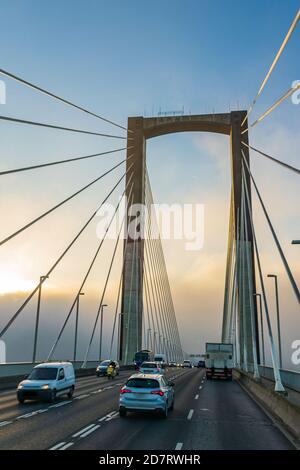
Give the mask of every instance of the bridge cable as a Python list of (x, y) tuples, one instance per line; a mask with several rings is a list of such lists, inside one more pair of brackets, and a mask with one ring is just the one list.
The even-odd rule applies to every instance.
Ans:
[(300, 174), (300, 169), (297, 168), (279, 160), (252, 146), (242, 141), (242, 144), (250, 149), (275, 162), (282, 166), (283, 166), (297, 173), (298, 174)]
[(113, 171), (121, 165), (127, 160), (125, 159), (104, 173), (99, 176), (95, 179), (75, 192), (37, 217), (13, 233), (0, 241), (0, 247), (33, 225), (38, 222), (51, 213), (66, 203), (90, 187), (104, 177)]
[[(84, 358), (83, 362), (81, 367), (84, 368), (86, 365), (94, 336), (96, 329), (98, 321), (102, 307), (104, 298), (109, 280), (112, 268), (119, 243), (119, 242), (124, 224), (126, 214), (124, 214), (117, 238), (114, 248), (111, 260), (102, 292), (100, 301), (96, 317), (88, 345)], [(130, 192), (130, 196), (128, 197), (131, 197), (131, 192)], [(98, 360), (101, 360), (100, 356)], [(132, 186), (131, 185), (131, 189), (130, 191), (132, 190)]]
[(275, 390), (279, 392), (284, 392), (285, 390), (281, 378), (281, 374), (280, 372), (278, 358), (273, 337), (271, 321), (270, 320), (268, 305), (263, 276), (261, 264), (257, 242), (254, 225), (249, 194), (246, 182), (245, 167), (242, 161), (242, 175), (244, 183), (246, 199), (247, 206), (250, 218), (250, 222), (256, 256), (257, 265), (259, 274), (262, 294), (265, 309), (268, 331), (271, 350), (271, 356), (272, 360), (275, 383)]
[(283, 102), (293, 94), (299, 89), (300, 89), (300, 83), (299, 83), (293, 87), (289, 88), (289, 90), (282, 96), (270, 107), (257, 119), (252, 123), (247, 128), (242, 131), (241, 130), (241, 134), (248, 132), (249, 128), (253, 128), (254, 127), (272, 112)]
[(91, 261), (85, 274), (79, 289), (69, 310), (65, 320), (53, 345), (51, 348), (49, 353), (46, 360), (50, 360), (54, 352), (63, 333), (71, 315), (81, 291), (82, 291), (85, 284), (94, 265), (97, 259), (105, 239), (113, 221), (118, 210), (125, 193), (126, 189), (125, 189), (116, 207), (103, 236), (100, 242), (97, 247), (96, 251)]
[(286, 35), (273, 61), (260, 87), (255, 98), (254, 99), (244, 119), (241, 124), (242, 127), (250, 115), (251, 114), (256, 103), (271, 75), (278, 61), (288, 42), (292, 34), (295, 29), (298, 22), (300, 18), (300, 9), (299, 9)]
[[(82, 160), (93, 158), (99, 156), (101, 156), (118, 152), (125, 150), (126, 150), (126, 147), (122, 148), (116, 149), (115, 150), (111, 150), (99, 153), (78, 157), (61, 160), (59, 161), (49, 162), (41, 164), (24, 167), (8, 170), (0, 171), (0, 176), (20, 172), (28, 171), (46, 167), (77, 161)], [(133, 148), (133, 146), (127, 148), (127, 150), (129, 150)]]
[(245, 155), (242, 149), (241, 150), (243, 158), (246, 168), (254, 186), (255, 190), (260, 202), (262, 208), (270, 229), (276, 245), (283, 263), (291, 284), (297, 299), (300, 304), (300, 293), (298, 287), (290, 269), (289, 265), (286, 259), (275, 231), (261, 196), (253, 176), (246, 160)]
[[(99, 115), (69, 101), (57, 95), (53, 94), (53, 93), (19, 77), (7, 71), (0, 69), (0, 73), (14, 80), (38, 91), (42, 93), (66, 104), (83, 112), (99, 119), (114, 126), (126, 131), (127, 128)], [(129, 133), (133, 131), (128, 130)]]
[[(154, 219), (156, 226), (156, 231), (158, 235), (158, 240), (157, 244), (159, 248), (159, 249), (161, 264), (164, 273), (165, 283), (169, 286), (165, 289), (162, 291), (168, 293), (168, 289), (169, 291), (169, 295), (171, 299), (171, 295), (170, 288), (168, 281), (168, 277), (162, 247), (161, 240), (159, 235), (159, 231), (156, 218), (154, 213)], [(173, 312), (173, 320), (171, 320), (171, 322), (175, 331), (175, 333), (177, 329), (177, 339), (178, 345), (181, 349), (180, 342), (180, 340), (178, 330), (175, 313), (174, 306), (173, 307), (173, 311), (171, 308), (171, 312)], [(148, 186), (147, 184), (150, 200), (152, 205), (154, 204), (150, 181), (149, 176), (147, 171), (146, 177), (147, 175), (147, 180)]]
[[(65, 127), (52, 124), (45, 123), (17, 118), (1, 115), (0, 116), (0, 120), (10, 122), (35, 126), (53, 129), (60, 130), (77, 133), (97, 136), (109, 138), (121, 139), (125, 140), (127, 137), (115, 135), (103, 133), (101, 133), (85, 130), (74, 128)], [(127, 140), (132, 140), (131, 138), (127, 138)]]
[(95, 217), (100, 209), (106, 202), (116, 189), (122, 181), (128, 172), (131, 168), (133, 164), (132, 164), (116, 183), (102, 202), (98, 207), (87, 220), (76, 235), (67, 246), (58, 258), (49, 269), (45, 276), (43, 276), (31, 293), (28, 296), (16, 312), (7, 323), (4, 328), (0, 332), (0, 339), (23, 310), (42, 285), (47, 277), (49, 277), (54, 270), (70, 249), (75, 243), (90, 223)]

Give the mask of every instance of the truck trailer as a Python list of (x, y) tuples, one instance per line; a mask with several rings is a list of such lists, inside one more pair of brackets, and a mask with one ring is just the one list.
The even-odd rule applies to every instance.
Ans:
[(229, 343), (206, 343), (205, 365), (206, 371), (206, 378), (209, 380), (213, 378), (217, 378), (221, 379), (232, 380), (233, 358), (233, 345)]

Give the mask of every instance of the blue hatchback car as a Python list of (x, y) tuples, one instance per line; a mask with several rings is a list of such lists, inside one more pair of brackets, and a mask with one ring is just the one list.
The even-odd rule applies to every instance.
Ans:
[(120, 391), (119, 406), (119, 413), (121, 417), (125, 417), (128, 411), (156, 412), (165, 418), (167, 418), (169, 410), (172, 410), (174, 406), (174, 382), (170, 382), (167, 378), (159, 374), (143, 374), (135, 374), (130, 377)]

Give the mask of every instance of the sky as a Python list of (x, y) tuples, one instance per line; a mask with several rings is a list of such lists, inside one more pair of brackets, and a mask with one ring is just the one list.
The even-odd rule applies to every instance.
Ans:
[[(152, 116), (159, 112), (184, 109), (185, 113), (196, 114), (248, 109), (299, 7), (299, 1), (270, 0), (256, 1), (155, 0), (150, 2), (114, 0), (107, 2), (101, 0), (73, 1), (1, 0), (1, 26), (0, 33), (1, 67), (125, 126), (128, 116)], [(230, 190), (229, 140), (226, 136), (204, 133), (186, 133), (160, 137), (147, 142), (147, 162), (156, 203), (202, 203), (205, 208), (204, 247), (197, 252), (187, 252), (181, 240), (163, 244), (183, 347), (188, 353), (203, 353), (205, 341), (219, 341), (221, 333)], [(89, 214), (95, 210), (124, 169), (120, 168), (0, 249), (0, 298), (1, 326), (13, 314), (32, 288), (78, 230)], [(123, 159), (125, 152), (95, 159), (2, 177), (0, 189), (1, 239)], [(3, 122), (0, 126), (1, 144), (1, 170), (124, 147), (123, 141)], [(251, 157), (251, 167), (297, 282), (300, 282), (300, 248), (289, 243), (300, 235), (299, 183), (296, 175), (253, 153)], [(42, 299), (39, 356), (42, 360), (51, 347), (96, 247), (95, 220), (45, 285)], [(4, 77), (0, 77), (6, 83), (7, 101), (0, 108), (0, 114), (100, 132), (124, 135), (121, 130), (70, 108)], [(253, 208), (264, 273), (277, 272), (279, 281), (285, 368), (298, 368), (291, 363), (291, 343), (300, 336), (299, 308), (258, 203), (254, 196)], [(300, 107), (289, 99), (250, 132), (249, 139), (253, 145), (299, 168), (299, 129)], [(290, 87), (294, 80), (300, 80), (299, 59), (299, 24), (255, 108), (250, 122), (261, 114)], [(85, 295), (81, 300), (79, 355), (83, 355), (90, 334), (114, 244), (108, 240), (85, 289)], [(35, 297), (5, 337), (9, 360), (30, 359), (32, 346), (32, 329), (36, 306)], [(121, 247), (119, 247), (106, 297), (104, 350), (107, 355), (121, 266)], [(56, 353), (69, 357), (72, 352), (73, 317)], [(269, 279), (266, 284), (274, 330), (275, 324), (274, 287)], [(97, 357), (98, 345), (95, 339), (90, 357)], [(117, 201), (122, 188), (111, 199)]]

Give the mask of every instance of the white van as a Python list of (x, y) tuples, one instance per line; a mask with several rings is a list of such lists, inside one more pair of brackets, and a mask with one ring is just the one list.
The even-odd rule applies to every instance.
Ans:
[(26, 379), (20, 382), (17, 388), (17, 398), (20, 403), (24, 403), (25, 400), (43, 399), (52, 402), (54, 402), (57, 396), (66, 395), (70, 398), (72, 398), (75, 387), (75, 375), (72, 363), (68, 362), (53, 362), (49, 363), (43, 363), (34, 367), (32, 371)]

